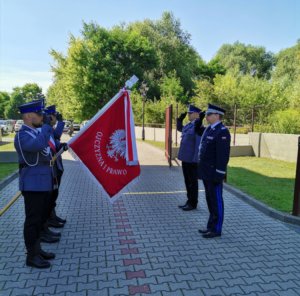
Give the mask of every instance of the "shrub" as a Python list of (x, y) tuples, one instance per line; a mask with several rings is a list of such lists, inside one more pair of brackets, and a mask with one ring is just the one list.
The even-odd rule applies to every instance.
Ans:
[(272, 132), (278, 133), (295, 134), (300, 134), (300, 111), (296, 110), (288, 109), (289, 110), (278, 111), (271, 115), (269, 122), (271, 127), (272, 127)]

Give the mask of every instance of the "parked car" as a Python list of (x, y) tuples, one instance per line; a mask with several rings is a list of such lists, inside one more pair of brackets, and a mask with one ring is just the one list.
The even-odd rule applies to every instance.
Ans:
[(65, 125), (63, 131), (64, 132), (68, 132), (69, 128), (71, 124), (71, 122), (67, 120), (64, 120)]
[(10, 119), (6, 119), (5, 122), (6, 120), (7, 129), (8, 127), (8, 132), (11, 133), (14, 131), (14, 126), (16, 122), (16, 120)]
[(83, 121), (80, 125), (80, 129), (82, 129), (89, 121), (90, 120), (87, 120)]
[(14, 131), (17, 132), (19, 131), (21, 127), (24, 122), (23, 120), (17, 120), (17, 121), (14, 126)]
[(79, 131), (80, 129), (80, 124), (76, 122), (73, 122), (73, 125), (74, 131)]
[(0, 120), (0, 123), (1, 135), (7, 134), (8, 132), (8, 128), (6, 120)]

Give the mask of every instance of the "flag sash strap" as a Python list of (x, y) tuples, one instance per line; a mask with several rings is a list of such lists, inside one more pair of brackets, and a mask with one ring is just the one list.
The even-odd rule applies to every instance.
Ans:
[(48, 146), (49, 145), (52, 151), (56, 153), (56, 148), (55, 143), (52, 137), (51, 136), (48, 142)]
[(136, 148), (136, 145), (133, 144), (136, 142), (134, 126), (134, 121), (133, 114), (130, 101), (128, 91), (124, 98), (125, 114), (125, 118), (126, 138), (126, 161), (127, 165), (138, 165), (138, 160)]

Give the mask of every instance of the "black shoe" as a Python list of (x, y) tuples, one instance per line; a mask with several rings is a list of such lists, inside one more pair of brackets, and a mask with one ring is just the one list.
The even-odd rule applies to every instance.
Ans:
[(39, 268), (49, 268), (51, 266), (49, 262), (45, 260), (39, 255), (34, 255), (36, 256), (27, 256), (26, 261), (26, 265), (29, 266)]
[(48, 225), (49, 227), (60, 228), (64, 227), (64, 224), (53, 219), (49, 219), (51, 220), (48, 220)]
[(55, 258), (55, 254), (51, 252), (46, 252), (42, 250), (41, 249), (39, 254), (43, 259), (48, 260), (50, 260)]
[(40, 238), (40, 241), (43, 242), (50, 243), (54, 243), (59, 242), (60, 238), (56, 236), (53, 236), (46, 234), (43, 233)]
[(207, 233), (202, 235), (203, 238), (210, 238), (221, 237), (221, 233), (209, 232)]
[(187, 203), (183, 204), (185, 205), (178, 205), (178, 208), (183, 208), (187, 206)]
[(61, 237), (61, 233), (57, 232), (55, 232), (51, 230), (47, 227), (43, 229), (41, 235), (45, 234), (48, 235), (52, 236)]
[(205, 233), (211, 232), (207, 229), (199, 229), (198, 232), (202, 234), (207, 234)]
[(194, 207), (188, 204), (186, 206), (181, 209), (185, 211), (190, 211), (195, 209), (198, 207)]
[(66, 219), (61, 218), (57, 216), (55, 216), (56, 221), (64, 224), (66, 223)]

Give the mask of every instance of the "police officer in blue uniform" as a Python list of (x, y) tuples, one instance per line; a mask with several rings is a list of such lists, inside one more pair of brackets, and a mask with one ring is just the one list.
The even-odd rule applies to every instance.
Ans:
[(45, 222), (46, 215), (48, 210), (49, 199), (53, 190), (53, 184), (54, 174), (51, 160), (52, 158), (49, 145), (49, 141), (52, 130), (49, 122), (43, 122), (43, 100), (37, 100), (18, 106), (24, 122), (20, 130), (15, 137), (14, 144), (18, 154), (19, 166), (19, 188), (24, 197), (25, 209), (24, 236), (25, 244), (27, 251), (26, 265), (38, 268), (50, 268), (50, 263), (46, 260), (55, 259), (55, 254), (46, 252), (41, 249), (40, 240), (40, 235), (42, 226)]
[[(53, 190), (53, 192), (50, 204), (50, 216), (48, 221), (48, 225), (52, 227), (59, 228), (63, 227), (66, 222), (66, 220), (57, 216), (55, 208), (57, 199), (59, 194), (59, 188), (64, 169), (63, 166), (62, 157), (58, 156), (55, 164), (55, 168), (57, 171), (57, 188)], [(68, 144), (60, 142), (61, 137), (65, 124), (60, 113), (56, 111), (56, 105), (51, 105), (44, 110), (47, 115), (51, 117), (51, 124), (53, 127), (53, 137), (55, 141), (56, 147), (58, 151), (63, 148), (65, 152), (68, 148)]]
[(209, 217), (206, 229), (200, 229), (199, 232), (205, 238), (212, 238), (221, 236), (224, 213), (224, 206), (222, 193), (223, 189), (223, 181), (225, 177), (227, 165), (229, 160), (230, 150), (230, 135), (229, 130), (225, 127), (221, 121), (224, 114), (225, 114), (225, 110), (215, 105), (209, 104), (206, 113), (206, 119), (209, 124), (202, 135), (199, 150), (199, 157), (198, 168), (199, 178), (203, 180), (205, 191), (207, 204), (209, 211)]
[[(202, 110), (190, 104), (187, 113), (182, 113), (177, 120), (177, 130), (182, 132), (182, 137), (181, 141), (178, 155), (178, 159), (182, 161), (182, 167), (187, 194), (187, 200), (185, 204), (178, 207), (185, 211), (189, 211), (197, 208), (198, 200), (198, 183), (197, 170), (198, 152), (200, 140), (200, 136), (195, 132), (195, 123), (203, 120), (204, 115), (201, 114), (201, 118), (199, 118), (199, 114), (200, 114)], [(183, 126), (183, 121), (186, 115), (188, 114), (189, 123)]]

